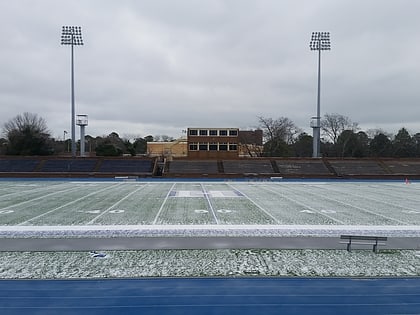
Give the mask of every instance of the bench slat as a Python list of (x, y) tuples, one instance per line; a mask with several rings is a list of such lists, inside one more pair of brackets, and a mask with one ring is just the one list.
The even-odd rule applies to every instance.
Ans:
[(364, 240), (387, 241), (387, 237), (375, 236), (370, 236), (352, 235), (341, 235), (340, 237), (341, 239)]

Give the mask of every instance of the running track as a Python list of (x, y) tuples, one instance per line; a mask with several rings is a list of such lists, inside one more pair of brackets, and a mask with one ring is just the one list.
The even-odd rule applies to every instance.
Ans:
[(0, 280), (0, 315), (15, 314), (58, 314), (62, 315), (71, 314), (141, 314), (145, 315), (156, 314), (186, 315), (193, 314), (205, 315), (210, 314), (250, 315), (255, 314), (323, 314), (420, 314), (420, 278), (351, 279), (347, 278), (148, 278), (144, 279), (69, 280)]

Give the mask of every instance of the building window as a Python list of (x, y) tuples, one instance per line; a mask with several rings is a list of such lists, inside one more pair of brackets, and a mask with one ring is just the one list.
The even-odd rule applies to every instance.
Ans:
[(193, 142), (189, 144), (189, 150), (192, 151), (197, 151), (198, 149), (198, 144), (195, 142)]
[(210, 143), (209, 146), (209, 151), (216, 151), (218, 150), (218, 146), (217, 143)]
[(208, 134), (208, 130), (204, 130), (200, 129), (199, 134), (201, 136), (207, 136)]
[(208, 143), (202, 142), (200, 142), (199, 146), (199, 150), (202, 151), (208, 151)]
[(219, 151), (226, 151), (228, 150), (228, 146), (227, 143), (219, 143)]
[(189, 129), (189, 135), (192, 136), (197, 136), (198, 134), (198, 130), (196, 129)]
[(229, 136), (238, 136), (238, 130), (229, 130)]
[(237, 151), (237, 144), (235, 143), (230, 143), (229, 146), (229, 151)]
[(227, 130), (219, 130), (219, 136), (227, 136), (228, 134)]
[(218, 133), (216, 129), (212, 130), (209, 130), (209, 135), (212, 136), (217, 136)]

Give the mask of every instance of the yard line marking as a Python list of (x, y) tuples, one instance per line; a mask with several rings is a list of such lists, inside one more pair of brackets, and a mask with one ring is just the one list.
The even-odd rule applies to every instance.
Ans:
[(304, 207), (309, 210), (313, 211), (318, 214), (322, 216), (326, 217), (334, 221), (343, 225), (345, 225), (346, 224), (342, 221), (331, 216), (326, 213), (322, 213), (314, 208), (302, 202), (300, 202), (292, 198), (279, 194), (281, 193), (275, 190), (267, 188), (269, 187), (262, 186), (262, 189), (272, 192), (278, 195), (281, 195), (281, 197), (293, 202)]
[[(68, 186), (68, 184), (66, 183), (61, 183), (59, 184), (55, 184), (41, 187), (37, 187), (27, 190), (21, 191), (21, 190), (3, 195), (0, 196), (0, 199), (4, 197), (9, 197), (15, 195), (21, 195), (22, 193), (26, 194), (27, 193), (33, 193), (40, 192), (44, 190), (50, 190), (51, 187), (64, 186), (62, 185)], [(13, 189), (17, 187), (18, 186), (11, 186), (7, 188), (9, 189)]]
[[(352, 207), (364, 212), (368, 213), (393, 221), (406, 225), (410, 225), (410, 222), (401, 221), (401, 220), (390, 217), (387, 216), (358, 206), (347, 203), (346, 202), (331, 198), (324, 196), (321, 197), (328, 200), (329, 200), (348, 206)], [(374, 198), (367, 197), (364, 195), (355, 194), (339, 191), (329, 188), (324, 188), (324, 187), (320, 189), (326, 189), (330, 191), (335, 191), (340, 193), (344, 193), (348, 195), (370, 200), (383, 203), (389, 205), (407, 210), (418, 211), (418, 209), (414, 209), (409, 207), (403, 207), (384, 201)], [(308, 192), (310, 194), (315, 195), (319, 197), (317, 194)]]
[(65, 192), (71, 191), (77, 189), (77, 187), (75, 188), (68, 189), (56, 191), (45, 195), (28, 200), (18, 203), (12, 205), (4, 208), (0, 208), (0, 210), (13, 208), (19, 206), (38, 200), (42, 199), (46, 197), (51, 196)]
[[(79, 201), (109, 189), (114, 188), (114, 185), (111, 185), (111, 186), (103, 188), (103, 189), (89, 193), (89, 194), (74, 200), (58, 207), (46, 212), (42, 214), (27, 220), (16, 225), (23, 225), (28, 223), (32, 221), (42, 217), (58, 210), (72, 204), (79, 202)], [(73, 189), (77, 189), (81, 187), (77, 187)], [(69, 191), (74, 190), (72, 189), (70, 190), (66, 190)], [(120, 185), (122, 184), (118, 184), (117, 186)]]
[(142, 186), (131, 192), (117, 202), (112, 205), (100, 214), (87, 223), (86, 225), (91, 225), (98, 219), (107, 213), (122, 202), (132, 195), (140, 190), (144, 189), (144, 188), (149, 185), (146, 184)]
[(237, 191), (250, 201), (252, 203), (256, 206), (263, 212), (271, 218), (278, 224), (282, 223), (281, 222), (269, 212), (263, 207), (258, 204), (242, 191), (235, 187), (231, 184), (227, 184), (228, 186)]
[(204, 183), (200, 183), (201, 188), (211, 212), (214, 219), (217, 225), (219, 224), (219, 221), (214, 210), (213, 206), (209, 197), (209, 193), (206, 190), (203, 184)]
[(164, 200), (161, 205), (160, 209), (158, 211), (152, 224), (155, 225), (156, 225), (158, 218), (160, 215), (163, 209), (163, 208), (167, 201), (170, 195), (176, 184), (177, 183), (174, 183), (169, 190)]

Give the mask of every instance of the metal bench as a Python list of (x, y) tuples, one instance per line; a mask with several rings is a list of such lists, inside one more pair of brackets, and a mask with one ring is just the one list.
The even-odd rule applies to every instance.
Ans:
[(377, 253), (378, 251), (378, 246), (385, 246), (385, 242), (387, 241), (387, 237), (372, 236), (350, 235), (341, 235), (339, 239), (344, 240), (346, 240), (339, 243), (347, 244), (347, 251), (351, 253), (351, 246), (352, 244), (365, 245), (373, 245), (373, 252)]

